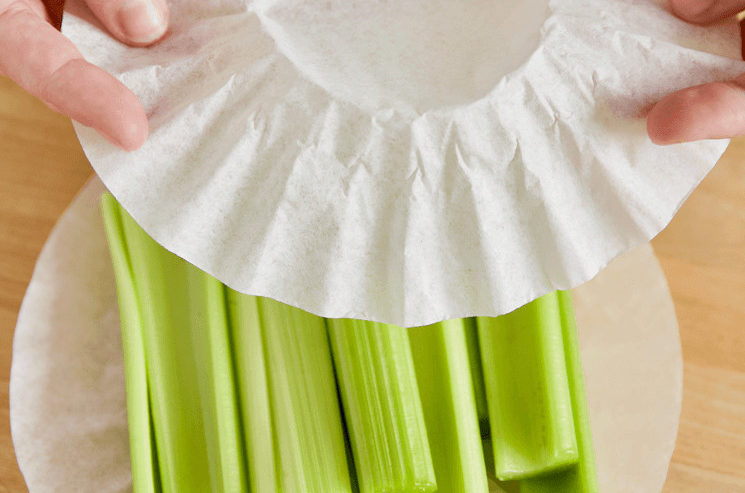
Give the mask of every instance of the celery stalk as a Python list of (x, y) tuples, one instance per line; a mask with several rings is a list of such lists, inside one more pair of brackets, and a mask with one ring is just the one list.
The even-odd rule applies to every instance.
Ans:
[(130, 254), (133, 276), (136, 281), (138, 303), (142, 311), (146, 360), (150, 387), (151, 403), (162, 490), (166, 492), (199, 492), (210, 491), (212, 487), (202, 413), (202, 406), (197, 383), (200, 378), (193, 360), (195, 351), (191, 336), (192, 319), (187, 302), (189, 298), (188, 277), (184, 261), (166, 251), (158, 245), (122, 210), (122, 220)]
[(342, 425), (327, 335), (323, 319), (271, 299), (261, 298), (259, 302), (259, 312), (268, 371), (276, 460), (279, 464), (279, 491), (311, 493), (338, 492), (351, 492)]
[(105, 194), (102, 198), (102, 209), (105, 228), (117, 286), (117, 293), (121, 324), (122, 344), (124, 362), (126, 397), (133, 489), (135, 493), (148, 493), (161, 490), (157, 481), (157, 462), (152, 461), (155, 444), (152, 440), (147, 374), (142, 322), (136, 292), (129, 261), (126, 242), (122, 228), (119, 206), (111, 194)]
[(509, 314), (494, 318), (478, 317), (479, 336), (496, 473), (500, 480), (521, 479), (571, 465), (578, 460), (578, 455), (565, 357), (558, 297), (556, 293), (550, 293)]
[(216, 492), (224, 491), (239, 493), (248, 491), (240, 423), (227, 318), (224, 286), (219, 281), (193, 266), (184, 263), (189, 294), (188, 304), (192, 323), (192, 336), (198, 373), (200, 377), (197, 381), (202, 407), (203, 420), (208, 449), (212, 490)]
[(566, 362), (569, 386), (574, 414), (574, 423), (579, 454), (578, 464), (566, 470), (545, 476), (523, 480), (520, 484), (520, 492), (525, 493), (597, 493), (599, 489), (595, 467), (592, 439), (581, 363), (580, 352), (571, 294), (569, 291), (561, 291), (558, 295), (561, 314), (563, 339), (566, 356)]
[(360, 489), (363, 493), (387, 491), (415, 492), (435, 491), (436, 483), (407, 330), (391, 325), (347, 319), (329, 319), (327, 322), (349, 435)]
[(269, 393), (260, 319), (257, 299), (252, 296), (243, 295), (227, 288), (228, 308), (238, 390), (243, 427), (243, 434), (249, 471), (250, 491), (254, 493), (273, 493), (279, 490), (275, 460)]
[(488, 493), (488, 485), (479, 427), (476, 401), (472, 389), (471, 362), (469, 357), (466, 331), (473, 327), (466, 327), (466, 320), (456, 319), (428, 326), (409, 329), (409, 334), (416, 373), (437, 484), (438, 492), (457, 493)]

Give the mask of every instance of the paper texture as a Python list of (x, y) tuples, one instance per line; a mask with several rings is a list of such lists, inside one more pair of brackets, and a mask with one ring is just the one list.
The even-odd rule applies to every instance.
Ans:
[[(131, 489), (122, 355), (114, 283), (99, 206), (103, 185), (96, 179), (85, 188), (54, 229), (39, 258), (18, 319), (15, 334), (10, 384), (10, 414), (12, 435), (18, 461), (31, 492), (119, 492)], [(649, 245), (645, 245), (619, 258), (591, 282), (575, 290), (576, 311), (601, 491), (608, 493), (657, 493), (661, 490), (675, 442), (681, 402), (682, 380), (681, 349), (673, 306), (664, 277)]]
[(241, 292), (271, 297), (327, 317), (346, 316), (413, 326), (461, 316), (502, 314), (554, 289), (573, 287), (591, 278), (615, 256), (656, 236), (726, 148), (726, 140), (661, 147), (653, 145), (646, 136), (644, 115), (651, 104), (677, 88), (731, 77), (745, 70), (739, 59), (739, 32), (734, 21), (707, 27), (692, 27), (668, 13), (664, 0), (535, 0), (516, 2), (485, 0), (402, 0), (398, 2), (269, 0), (180, 0), (172, 2), (171, 29), (165, 40), (147, 49), (126, 47), (111, 38), (79, 1), (72, 1), (62, 29), (90, 60), (112, 72), (141, 97), (150, 118), (152, 135), (141, 150), (129, 154), (116, 149), (90, 129), (76, 125), (87, 156), (106, 185), (143, 228), (161, 244)]

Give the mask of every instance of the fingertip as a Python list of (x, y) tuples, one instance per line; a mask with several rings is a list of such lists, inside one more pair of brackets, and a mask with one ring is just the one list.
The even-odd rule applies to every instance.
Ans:
[(715, 82), (685, 89), (672, 94), (663, 99), (652, 108), (647, 117), (647, 131), (650, 138), (655, 144), (666, 145), (699, 140), (728, 138), (745, 133), (745, 91), (733, 82)]
[(682, 19), (692, 23), (704, 23), (710, 21), (710, 17), (715, 5), (715, 0), (700, 0), (696, 1), (686, 0), (669, 0), (669, 4), (671, 9), (674, 14)]
[(148, 137), (148, 121), (145, 111), (136, 95), (115, 78), (103, 70), (78, 58), (69, 62), (57, 70), (50, 79), (45, 91), (43, 99), (63, 113), (82, 124), (93, 128), (118, 147), (129, 151), (139, 149)]
[(118, 30), (122, 31), (123, 40), (132, 46), (147, 46), (155, 43), (165, 36), (168, 26), (168, 10), (165, 0), (129, 0), (118, 9), (115, 17)]
[(105, 126), (115, 132), (115, 144), (127, 151), (133, 151), (139, 149), (145, 142), (148, 136), (149, 130), (148, 120), (145, 112), (138, 98), (132, 93), (127, 90), (119, 104), (119, 109), (120, 115), (118, 124), (114, 125), (113, 130), (110, 124)]
[(116, 145), (122, 149), (129, 152), (134, 151), (142, 147), (147, 139), (149, 132), (148, 122), (143, 110), (142, 115), (132, 115), (120, 124), (114, 137), (110, 137), (104, 133), (103, 129), (99, 130), (101, 133)]
[(653, 143), (662, 146), (669, 145), (681, 141), (678, 130), (678, 126), (674, 124), (674, 116), (672, 119), (665, 108), (665, 99), (656, 104), (648, 114), (646, 124), (647, 133)]
[(108, 0), (85, 0), (94, 13), (103, 23), (114, 37), (131, 46), (144, 47), (158, 42), (167, 35), (170, 13), (166, 0), (122, 0), (115, 2)]
[(716, 95), (712, 91), (712, 84), (707, 84), (678, 91), (664, 98), (655, 105), (647, 116), (647, 128), (649, 136), (654, 143), (660, 145), (667, 145), (709, 138), (711, 115), (707, 114), (705, 105), (716, 99)]

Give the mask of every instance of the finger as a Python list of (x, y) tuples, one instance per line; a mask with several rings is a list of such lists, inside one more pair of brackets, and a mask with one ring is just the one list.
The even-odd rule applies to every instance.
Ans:
[(132, 151), (142, 145), (148, 133), (147, 117), (137, 97), (115, 78), (99, 68), (85, 61), (74, 45), (22, 1), (8, 3), (0, 12), (0, 73), (7, 75), (21, 86), (56, 110), (67, 115), (85, 125), (93, 127), (115, 144)]
[(689, 22), (701, 24), (706, 24), (718, 21), (735, 15), (745, 9), (745, 0), (670, 0), (671, 9), (676, 15)]
[(136, 46), (144, 46), (152, 44), (162, 38), (167, 32), (169, 12), (166, 0), (86, 0), (88, 6), (114, 36), (125, 43)]
[(734, 81), (710, 83), (676, 92), (657, 103), (648, 114), (647, 121), (648, 134), (653, 142), (663, 145), (707, 139), (729, 138), (745, 134), (745, 74)]

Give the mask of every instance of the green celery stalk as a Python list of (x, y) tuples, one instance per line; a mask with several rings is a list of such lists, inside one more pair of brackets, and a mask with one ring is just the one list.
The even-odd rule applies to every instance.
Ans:
[(305, 493), (352, 492), (346, 457), (345, 444), (328, 340), (323, 319), (267, 298), (258, 299), (263, 340), (267, 362), (276, 460), (279, 465), (280, 491)]
[(558, 295), (561, 314), (563, 339), (566, 356), (566, 362), (569, 386), (574, 414), (574, 423), (579, 454), (578, 464), (566, 470), (545, 476), (521, 480), (520, 487), (521, 493), (597, 493), (599, 489), (596, 473), (588, 407), (586, 397), (574, 311), (570, 291), (561, 291)]
[(437, 492), (454, 493), (488, 493), (488, 485), (479, 427), (476, 402), (472, 388), (471, 364), (467, 339), (467, 320), (457, 319), (426, 326), (408, 329), (416, 373), (437, 484)]
[(133, 489), (135, 493), (148, 493), (160, 491), (160, 486), (157, 480), (157, 463), (153, 461), (153, 451), (155, 447), (152, 437), (148, 391), (148, 384), (142, 321), (128, 255), (118, 204), (110, 194), (104, 194), (101, 203), (105, 228), (117, 286), (117, 293), (121, 324), (122, 344), (124, 362), (126, 397)]
[(327, 323), (347, 426), (353, 453), (359, 486), (362, 493), (383, 492), (417, 492), (434, 491), (437, 487), (418, 388), (416, 375), (407, 330), (393, 325), (347, 319), (328, 319)]
[(236, 389), (229, 332), (227, 320), (225, 292), (224, 287), (219, 281), (193, 266), (185, 263), (189, 298), (187, 302), (191, 316), (191, 326), (195, 360), (199, 377), (197, 382), (202, 406), (203, 420), (207, 442), (212, 491), (238, 493), (248, 491)]
[(280, 487), (277, 479), (269, 393), (267, 374), (258, 304), (256, 298), (227, 289), (228, 310), (230, 321), (229, 325), (233, 344), (233, 350), (243, 428), (243, 434), (249, 471), (250, 491), (254, 493), (276, 493)]
[(494, 318), (481, 317), (477, 319), (496, 475), (501, 480), (512, 480), (538, 475), (576, 463), (578, 455), (565, 357), (558, 297), (556, 293), (550, 293), (509, 314)]
[(137, 290), (138, 304), (142, 312), (146, 359), (150, 388), (151, 408), (162, 490), (166, 492), (198, 492), (211, 491), (212, 486), (201, 400), (197, 383), (201, 379), (194, 361), (195, 349), (192, 339), (192, 319), (188, 304), (189, 296), (189, 280), (184, 261), (161, 248), (141, 229), (125, 211), (121, 210), (121, 216)]

